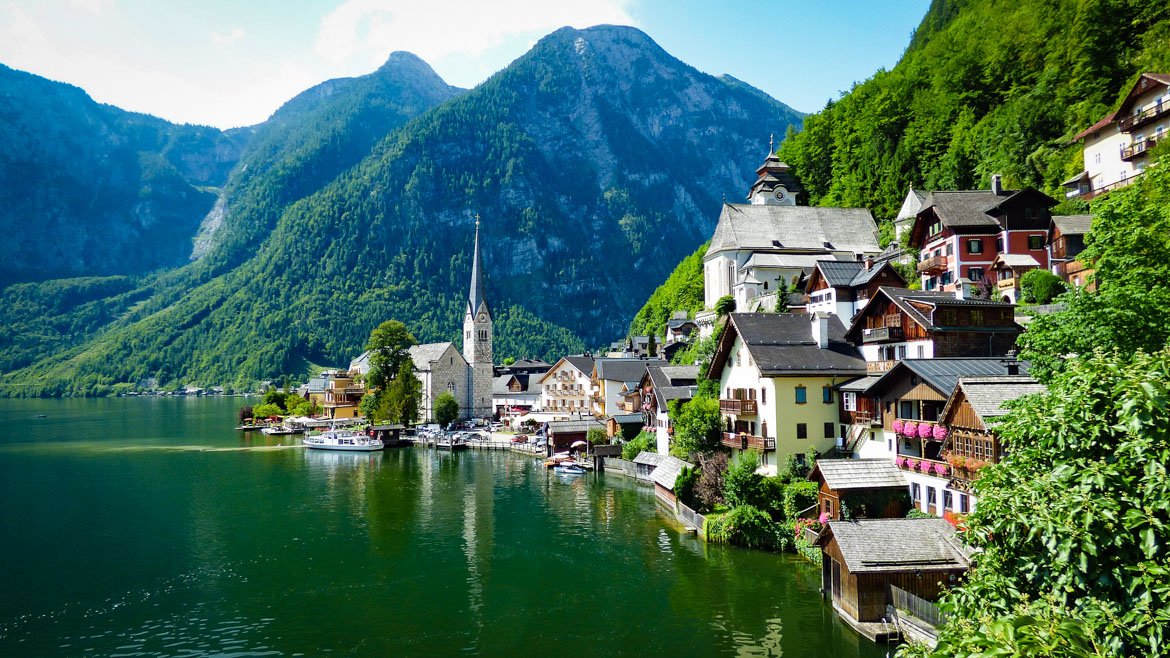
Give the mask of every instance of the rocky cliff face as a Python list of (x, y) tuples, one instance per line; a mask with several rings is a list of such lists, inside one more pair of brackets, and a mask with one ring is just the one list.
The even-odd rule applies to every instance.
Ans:
[(172, 124), (156, 118), (127, 112), (95, 102), (80, 89), (0, 66), (0, 208), (0, 231), (7, 237), (0, 246), (0, 283), (83, 275), (132, 274), (181, 265), (190, 249), (190, 238), (216, 198), (211, 189), (223, 184), (249, 138), (248, 131), (222, 132), (212, 128)]
[[(767, 150), (768, 137), (800, 121), (800, 114), (738, 81), (706, 75), (670, 56), (636, 29), (603, 26), (584, 30), (562, 29), (541, 40), (531, 51), (476, 88), (463, 94), (431, 79), (415, 59), (398, 55), (371, 76), (323, 85), (297, 97), (257, 131), (211, 217), (220, 224), (199, 261), (160, 280), (151, 297), (68, 359), (48, 359), (4, 381), (8, 386), (26, 377), (44, 392), (77, 392), (74, 382), (157, 379), (220, 383), (299, 371), (309, 364), (345, 363), (357, 352), (373, 327), (389, 317), (404, 321), (421, 341), (459, 340), (475, 215), (482, 217), (486, 287), (495, 318), (496, 356), (554, 356), (601, 342), (622, 331), (645, 297), (681, 258), (711, 234), (721, 198), (743, 196)], [(411, 108), (446, 99), (392, 129), (406, 98), (420, 98)], [(422, 83), (404, 91), (400, 81), (384, 81), (386, 70), (408, 70)]]

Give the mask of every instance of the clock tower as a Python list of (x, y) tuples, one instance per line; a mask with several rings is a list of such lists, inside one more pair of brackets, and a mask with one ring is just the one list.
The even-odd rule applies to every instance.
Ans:
[(476, 228), (470, 286), (464, 320), (463, 355), (468, 365), (467, 399), (461, 403), (464, 416), (470, 418), (486, 418), (493, 416), (492, 395), (493, 363), (492, 336), (493, 329), (491, 313), (484, 296), (479, 245), (479, 216), (476, 214)]
[(754, 205), (797, 205), (797, 195), (804, 191), (798, 179), (791, 173), (788, 165), (780, 160), (773, 150), (770, 142), (769, 154), (764, 163), (756, 171), (758, 178), (751, 188), (748, 195), (749, 202)]

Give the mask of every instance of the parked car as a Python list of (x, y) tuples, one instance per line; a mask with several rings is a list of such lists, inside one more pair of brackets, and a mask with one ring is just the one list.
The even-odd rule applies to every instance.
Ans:
[(522, 434), (520, 435), (514, 436), (511, 440), (512, 443), (524, 443), (528, 442), (529, 436)]

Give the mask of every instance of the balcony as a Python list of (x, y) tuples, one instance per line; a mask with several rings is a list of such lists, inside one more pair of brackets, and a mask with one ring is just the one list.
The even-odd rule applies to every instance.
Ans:
[(917, 264), (917, 271), (922, 274), (936, 274), (948, 270), (948, 256), (935, 256), (923, 260)]
[(1125, 161), (1129, 161), (1141, 156), (1146, 155), (1157, 143), (1156, 139), (1152, 138), (1146, 138), (1121, 149), (1121, 160)]
[(911, 456), (899, 455), (895, 461), (896, 466), (901, 469), (906, 471), (918, 473), (935, 477), (949, 477), (953, 472), (951, 465), (944, 461), (933, 460)]
[(997, 289), (1001, 291), (1008, 290), (1016, 288), (1016, 279), (1013, 275), (1013, 277), (1002, 278), (997, 281)]
[(740, 416), (749, 415), (756, 415), (758, 412), (757, 400), (725, 399), (720, 399), (720, 413)]
[(1159, 101), (1135, 114), (1119, 119), (1118, 124), (1121, 132), (1128, 132), (1147, 124), (1170, 112), (1170, 102)]
[(864, 329), (862, 333), (862, 343), (868, 343), (904, 340), (904, 333), (901, 326), (885, 326), (887, 327), (870, 328)]
[(726, 432), (722, 434), (722, 446), (740, 450), (775, 451), (776, 447), (776, 439), (764, 437), (755, 436), (743, 433), (730, 433)]
[(872, 361), (866, 363), (866, 368), (867, 374), (873, 375), (876, 374), (882, 374), (892, 369), (896, 362), (895, 360), (885, 360), (883, 361)]

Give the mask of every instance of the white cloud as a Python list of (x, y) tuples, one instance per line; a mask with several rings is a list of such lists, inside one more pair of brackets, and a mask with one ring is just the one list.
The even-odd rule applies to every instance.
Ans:
[(226, 33), (212, 32), (210, 35), (210, 39), (213, 44), (219, 46), (230, 44), (242, 40), (245, 35), (244, 30), (240, 27), (235, 27)]
[(562, 26), (584, 27), (605, 23), (632, 25), (636, 23), (627, 10), (632, 0), (578, 0), (574, 2), (551, 2), (547, 0), (501, 0), (497, 2), (478, 0), (446, 0), (441, 5), (413, 0), (347, 0), (322, 20), (315, 45), (316, 54), (328, 61), (338, 63), (358, 59), (361, 64), (380, 63), (391, 52), (397, 50), (409, 51), (430, 62), (451, 55), (476, 55), (503, 44), (508, 38), (540, 36)]
[(104, 12), (105, 8), (111, 4), (110, 0), (70, 0), (70, 6), (93, 15), (100, 15)]

